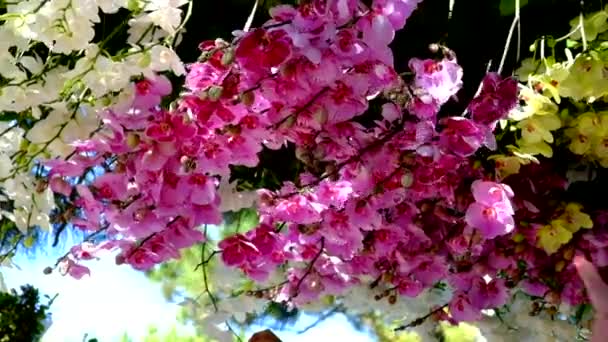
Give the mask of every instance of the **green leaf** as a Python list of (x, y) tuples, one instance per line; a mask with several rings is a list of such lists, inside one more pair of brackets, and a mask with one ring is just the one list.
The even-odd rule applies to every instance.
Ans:
[(566, 44), (567, 48), (571, 48), (569, 49), (575, 48), (579, 45), (581, 44), (577, 41), (569, 39), (567, 39)]
[(142, 5), (139, 0), (128, 0), (127, 5), (127, 9), (132, 12), (137, 12), (142, 9)]
[(23, 243), (26, 248), (31, 248), (34, 244), (35, 240), (34, 236), (30, 235), (25, 238)]
[(21, 286), (21, 293), (19, 294), (15, 291), (8, 293), (0, 292), (0, 341), (39, 341), (44, 331), (44, 326), (43, 322), (47, 316), (48, 305), (42, 305), (39, 300), (40, 299), (38, 290), (30, 285)]
[(11, 121), (15, 120), (19, 118), (19, 114), (15, 112), (4, 112), (0, 113), (0, 121)]
[[(501, 0), (499, 6), (500, 15), (503, 16), (509, 16), (515, 14), (516, 0)], [(528, 0), (520, 0), (520, 8), (522, 8), (528, 4)]]
[(243, 209), (237, 212), (232, 212), (226, 213), (224, 217), (225, 221), (225, 225), (224, 229), (223, 234), (227, 236), (236, 233), (243, 233), (252, 229), (258, 225), (259, 221), (256, 209)]

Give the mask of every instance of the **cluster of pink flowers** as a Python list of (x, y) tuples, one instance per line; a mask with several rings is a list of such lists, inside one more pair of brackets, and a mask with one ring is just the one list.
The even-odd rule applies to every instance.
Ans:
[[(136, 94), (127, 113), (117, 113), (110, 111), (103, 113), (105, 128), (94, 139), (79, 143), (76, 147), (77, 154), (69, 160), (52, 160), (46, 163), (49, 168), (49, 185), (54, 192), (63, 196), (71, 210), (67, 220), (76, 227), (88, 232), (98, 232), (110, 238), (97, 246), (97, 250), (119, 247), (123, 250), (117, 261), (129, 263), (137, 269), (147, 269), (156, 264), (179, 256), (178, 249), (191, 246), (205, 237), (195, 227), (205, 224), (217, 224), (221, 222), (221, 216), (218, 210), (220, 200), (216, 192), (217, 180), (208, 173), (203, 166), (206, 161), (204, 152), (205, 132), (184, 113), (163, 111), (159, 106), (161, 97), (170, 93), (171, 85), (166, 78), (160, 76), (155, 79), (147, 79), (136, 83)], [(82, 254), (82, 247), (72, 251), (72, 255), (82, 259), (92, 258), (95, 253)], [(67, 268), (75, 273), (76, 267)], [(95, 175), (91, 182), (85, 181)], [(74, 263), (66, 258), (65, 263)]]
[[(438, 117), (440, 107), (456, 95), (462, 85), (462, 70), (450, 51), (438, 59), (411, 60), (412, 79), (402, 80), (394, 70), (390, 43), (420, 0), (373, 0), (370, 7), (357, 0), (314, 0), (297, 7), (279, 6), (271, 10), (271, 20), (258, 29), (242, 33), (231, 43), (216, 41), (201, 43), (204, 59), (189, 66), (185, 90), (172, 110), (160, 108), (160, 99), (171, 92), (169, 82), (162, 76), (137, 82), (135, 96), (127, 110), (109, 110), (103, 114), (105, 128), (92, 139), (78, 144), (76, 154), (68, 160), (49, 160), (51, 188), (72, 208), (65, 222), (104, 237), (100, 243), (77, 246), (63, 262), (67, 270), (77, 277), (88, 271), (74, 261), (92, 258), (97, 250), (119, 248), (118, 262), (143, 270), (180, 255), (179, 250), (206, 239), (197, 227), (221, 223), (220, 201), (217, 189), (220, 179), (230, 176), (230, 165), (256, 166), (262, 148), (277, 149), (293, 143), (298, 157), (309, 169), (277, 191), (260, 189), (258, 205), (260, 225), (249, 232), (229, 237), (220, 242), (221, 258), (228, 267), (238, 267), (253, 280), (264, 281), (278, 267), (287, 265), (288, 275), (271, 299), (303, 304), (327, 294), (338, 295), (370, 275), (401, 296), (414, 297), (444, 281), (455, 293), (448, 307), (455, 321), (477, 319), (483, 309), (504, 306), (512, 288), (519, 284), (529, 293), (540, 297), (559, 290), (558, 297), (577, 305), (585, 300), (580, 282), (568, 265), (559, 276), (572, 282), (548, 286), (545, 273), (555, 258), (573, 257), (562, 254), (549, 256), (536, 247), (534, 219), (545, 220), (532, 210), (534, 198), (559, 189), (560, 184), (543, 179), (544, 171), (539, 171), (539, 184), (546, 184), (548, 190), (519, 198), (517, 175), (501, 181), (476, 163), (475, 156), (480, 149), (495, 149), (495, 124), (517, 105), (517, 81), (491, 73), (485, 78), (482, 90), (469, 106), (470, 117), (459, 116)], [(397, 90), (406, 101), (386, 100), (376, 121), (365, 126), (356, 120), (368, 110), (369, 99)], [(577, 243), (592, 246), (605, 263), (608, 240), (591, 235)], [(518, 214), (529, 222), (525, 228), (518, 225)], [(524, 270), (517, 260), (525, 260)]]
[[(358, 1), (315, 1), (299, 7), (279, 6), (271, 11), (272, 19), (262, 27), (237, 37), (234, 44), (217, 41), (204, 42), (200, 45), (205, 61), (190, 65), (186, 81), (186, 92), (180, 97), (174, 110), (170, 111), (160, 108), (160, 99), (172, 91), (168, 80), (161, 76), (136, 82), (133, 101), (121, 111), (110, 110), (103, 114), (105, 129), (93, 139), (77, 144), (77, 155), (68, 160), (51, 160), (46, 165), (51, 168), (50, 185), (55, 192), (64, 195), (74, 210), (69, 222), (87, 231), (103, 230), (108, 239), (103, 248), (119, 247), (123, 250), (118, 260), (142, 270), (179, 255), (176, 251), (205, 239), (196, 226), (221, 223), (220, 202), (216, 188), (220, 177), (229, 177), (230, 165), (256, 166), (262, 147), (279, 148), (289, 142), (303, 149), (315, 144), (327, 160), (345, 160), (359, 153), (355, 146), (367, 143), (384, 132), (368, 133), (364, 127), (349, 120), (363, 113), (368, 107), (368, 97), (398, 84), (398, 76), (392, 68), (392, 54), (388, 46), (396, 30), (417, 4), (404, 2), (379, 2), (369, 9)], [(97, 168), (104, 171), (88, 185), (73, 181), (73, 177), (84, 179)]]

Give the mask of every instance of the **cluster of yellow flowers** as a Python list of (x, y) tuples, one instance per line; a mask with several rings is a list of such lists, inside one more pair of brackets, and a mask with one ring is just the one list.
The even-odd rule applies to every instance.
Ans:
[(586, 156), (598, 162), (603, 167), (608, 167), (608, 111), (598, 112), (600, 113), (588, 112), (577, 117), (571, 122), (570, 127), (565, 131), (566, 135), (570, 140), (569, 148), (574, 154)]
[(565, 206), (562, 214), (557, 218), (553, 220), (547, 225), (538, 230), (537, 235), (537, 246), (550, 254), (557, 252), (560, 248), (571, 240), (574, 234), (582, 228), (589, 229), (593, 227), (593, 223), (589, 215), (581, 211), (583, 207), (577, 203), (570, 203)]
[(524, 154), (535, 155), (539, 154), (549, 158), (553, 156), (553, 152), (550, 145), (555, 141), (552, 132), (561, 128), (562, 124), (560, 117), (558, 115), (558, 106), (547, 97), (534, 91), (530, 88), (524, 87), (520, 93), (521, 98), (525, 101), (526, 105), (522, 107), (520, 111), (511, 112), (510, 119), (517, 121), (515, 128), (521, 130), (521, 137), (517, 142), (519, 152)]
[(510, 114), (509, 119), (516, 122), (511, 125), (511, 130), (520, 130), (520, 135), (515, 150), (521, 153), (531, 155), (541, 155), (550, 159), (553, 155), (553, 150), (551, 146), (555, 141), (553, 133), (564, 126), (565, 122), (570, 122), (570, 126), (578, 128), (577, 130), (567, 130), (566, 136), (572, 141), (571, 149), (573, 153), (594, 155), (605, 168), (608, 163), (605, 158), (596, 154), (596, 148), (602, 154), (601, 148), (608, 148), (608, 144), (603, 144), (608, 121), (604, 114), (570, 112), (566, 110), (559, 111), (558, 106), (563, 98), (569, 99), (573, 102), (581, 102), (586, 105), (590, 105), (598, 101), (603, 101), (608, 94), (608, 78), (604, 71), (608, 64), (608, 58), (594, 51), (580, 53), (575, 59), (568, 52), (569, 60), (559, 63), (555, 62), (552, 57), (538, 62), (543, 68), (541, 73), (533, 74), (525, 74), (534, 65), (533, 61), (526, 62), (518, 72), (520, 79), (528, 80), (528, 85), (521, 88), (520, 95), (525, 104)]
[[(537, 157), (553, 158), (555, 146), (568, 146), (572, 153), (584, 156), (586, 161), (597, 162), (601, 167), (608, 168), (608, 111), (603, 111), (608, 100), (608, 5), (604, 10), (585, 16), (582, 25), (578, 17), (571, 22), (572, 30), (567, 36), (558, 39), (544, 38), (540, 40), (531, 47), (536, 56), (524, 60), (516, 73), (519, 80), (526, 83), (520, 85), (520, 98), (523, 103), (510, 113), (508, 119), (500, 122), (502, 130), (516, 134), (515, 144), (507, 146), (510, 153), (489, 157), (495, 161), (498, 176), (502, 178), (519, 172), (520, 167), (531, 162), (538, 162)], [(568, 39), (565, 60), (558, 61), (554, 51), (556, 43)], [(569, 105), (559, 107), (563, 100), (567, 100)], [(573, 55), (571, 48), (578, 49), (579, 53)], [(545, 48), (550, 48), (551, 54), (545, 55)]]

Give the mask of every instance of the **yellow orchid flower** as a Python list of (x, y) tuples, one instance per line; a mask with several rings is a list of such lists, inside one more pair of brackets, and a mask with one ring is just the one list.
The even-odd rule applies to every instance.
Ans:
[(575, 203), (568, 203), (563, 213), (558, 220), (561, 226), (569, 230), (574, 233), (583, 228), (589, 229), (593, 227), (593, 222), (588, 214), (581, 211), (582, 205)]
[(562, 226), (560, 221), (554, 219), (550, 224), (546, 225), (540, 229), (537, 233), (538, 240), (536, 245), (546, 251), (550, 255), (558, 251), (560, 247), (567, 243), (572, 239), (573, 235), (571, 231)]
[(522, 139), (528, 144), (534, 144), (543, 141), (550, 143), (553, 143), (553, 137), (550, 131), (556, 130), (561, 127), (561, 120), (556, 114), (549, 114), (547, 115), (535, 115), (518, 123), (516, 126), (522, 130)]
[(597, 130), (597, 134), (600, 135), (604, 136), (608, 135), (608, 111), (603, 111), (598, 113), (599, 121), (600, 121), (599, 126)]
[(522, 154), (533, 155), (537, 155), (539, 154), (550, 159), (553, 155), (553, 151), (550, 145), (543, 141), (531, 144), (521, 140), (517, 143), (519, 144), (519, 149)]
[(591, 146), (591, 138), (588, 136), (582, 133), (576, 128), (572, 128), (565, 131), (565, 135), (571, 139), (570, 143), (569, 148), (573, 153), (578, 155), (582, 155), (586, 153), (590, 150)]
[(595, 113), (591, 112), (587, 112), (580, 115), (575, 119), (574, 123), (580, 132), (585, 135), (590, 137), (596, 134), (601, 128), (601, 120), (599, 116)]
[(596, 158), (601, 160), (605, 159), (608, 159), (608, 136), (604, 136), (606, 137), (596, 139), (593, 144), (594, 146), (593, 151)]
[[(570, 37), (575, 40), (580, 40), (582, 37), (582, 32), (584, 32), (587, 41), (592, 41), (596, 39), (599, 34), (607, 30), (608, 30), (608, 13), (605, 11), (599, 11), (585, 16), (583, 20), (583, 26), (584, 30), (576, 30)], [(570, 23), (572, 29), (576, 28), (580, 24), (580, 20), (577, 16), (576, 18), (572, 19)]]
[(500, 178), (505, 178), (511, 175), (518, 173), (522, 164), (526, 164), (530, 161), (515, 156), (495, 155), (487, 158), (495, 161), (495, 168), (497, 173)]
[(599, 59), (596, 55), (590, 54), (579, 54), (570, 68), (569, 77), (562, 81), (559, 88), (559, 94), (563, 97), (569, 97), (577, 101), (587, 99), (590, 103), (606, 95), (608, 91), (608, 80), (604, 75), (604, 62)]
[(519, 80), (523, 82), (527, 82), (529, 78), (535, 74), (539, 74), (544, 73), (545, 67), (541, 60), (539, 60), (532, 58), (527, 58), (522, 60), (519, 69), (515, 70), (515, 74)]
[(559, 108), (551, 99), (543, 95), (537, 93), (532, 89), (528, 87), (522, 87), (520, 91), (520, 97), (525, 101), (526, 105), (519, 110), (514, 110), (509, 114), (509, 118), (516, 121), (520, 121), (534, 115), (541, 115), (556, 114)]

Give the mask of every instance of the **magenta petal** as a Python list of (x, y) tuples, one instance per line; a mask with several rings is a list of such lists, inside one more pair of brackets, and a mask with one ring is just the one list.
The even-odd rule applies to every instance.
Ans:
[(61, 177), (51, 177), (49, 183), (50, 188), (54, 192), (59, 193), (65, 196), (69, 196), (72, 192), (72, 186)]
[(156, 94), (163, 96), (170, 94), (172, 90), (172, 85), (168, 78), (162, 75), (158, 75), (153, 79), (151, 80), (152, 84), (152, 88), (151, 90)]
[(489, 207), (476, 202), (471, 204), (467, 210), (465, 215), (465, 219), (468, 225), (475, 228), (485, 230), (493, 230), (486, 228), (492, 225), (492, 221), (488, 220), (487, 216), (483, 214), (484, 210), (493, 209), (492, 207)]
[(526, 293), (532, 296), (543, 297), (546, 295), (549, 290), (549, 287), (544, 284), (540, 282), (526, 279), (526, 280), (521, 281), (519, 285)]
[(160, 198), (160, 203), (164, 208), (164, 206), (171, 207), (184, 203), (186, 197), (181, 188), (173, 188), (170, 186), (165, 184), (161, 189)]
[(76, 279), (80, 279), (86, 275), (90, 275), (90, 270), (86, 267), (78, 264), (74, 264), (69, 267), (68, 273)]
[(424, 289), (424, 287), (422, 283), (416, 280), (413, 280), (409, 278), (407, 278), (400, 282), (398, 286), (398, 290), (401, 295), (407, 296), (413, 298), (418, 296)]
[(231, 248), (227, 248), (222, 251), (222, 259), (224, 263), (228, 266), (238, 266), (242, 264), (245, 260), (245, 256), (237, 249)]
[(487, 297), (486, 308), (496, 308), (501, 307), (507, 303), (509, 296), (509, 292), (505, 284), (504, 279), (494, 279), (486, 285)]
[(449, 309), (453, 319), (457, 322), (469, 322), (479, 320), (481, 317), (481, 310), (474, 308), (469, 299), (463, 294), (455, 296), (452, 300), (449, 305)]
[(72, 161), (74, 160), (67, 161), (60, 159), (54, 159), (43, 162), (43, 164), (51, 169), (49, 175), (59, 174), (59, 175), (67, 177), (74, 177), (79, 176), (83, 174), (88, 165), (80, 162)]

